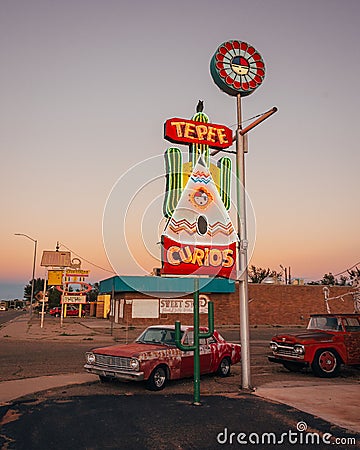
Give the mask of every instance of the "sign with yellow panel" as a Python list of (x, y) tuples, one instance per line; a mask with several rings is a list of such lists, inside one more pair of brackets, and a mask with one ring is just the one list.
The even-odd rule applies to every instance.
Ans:
[(58, 286), (62, 285), (62, 278), (63, 272), (59, 270), (49, 270), (48, 273), (48, 285), (51, 286)]

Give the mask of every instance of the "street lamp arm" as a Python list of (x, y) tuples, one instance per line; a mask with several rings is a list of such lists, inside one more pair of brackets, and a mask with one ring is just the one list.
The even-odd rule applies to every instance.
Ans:
[(15, 234), (13, 235), (22, 236), (26, 237), (34, 242), (36, 242), (38, 241), (25, 234), (21, 233), (13, 233)]
[[(243, 136), (249, 131), (251, 130), (259, 124), (266, 120), (269, 117), (279, 110), (278, 109), (277, 107), (274, 107), (268, 111), (264, 113), (256, 120), (250, 124), (245, 128), (239, 130), (240, 135)], [(212, 151), (211, 156), (214, 156), (221, 151), (225, 151), (217, 149)], [(227, 151), (227, 153), (235, 153), (237, 152)], [(236, 137), (235, 135), (234, 139), (234, 141)]]
[(245, 128), (240, 130), (240, 134), (243, 135), (244, 135), (249, 131), (259, 124), (261, 123), (273, 114), (278, 111), (277, 107), (273, 107), (272, 109), (268, 111), (263, 114), (256, 120), (250, 124)]

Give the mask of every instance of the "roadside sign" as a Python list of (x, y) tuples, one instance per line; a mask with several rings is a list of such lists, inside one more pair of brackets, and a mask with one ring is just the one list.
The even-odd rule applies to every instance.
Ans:
[(65, 304), (85, 304), (86, 302), (86, 295), (78, 295), (74, 294), (76, 295), (63, 295), (62, 298), (62, 303)]

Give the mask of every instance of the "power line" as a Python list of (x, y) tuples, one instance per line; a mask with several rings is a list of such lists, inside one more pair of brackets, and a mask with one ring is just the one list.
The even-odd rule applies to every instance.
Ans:
[[(266, 113), (262, 112), (264, 113), (261, 113), (249, 118), (242, 121), (241, 124), (242, 126), (245, 123), (250, 121), (251, 120), (255, 119), (264, 115)], [(230, 128), (235, 128), (237, 126), (237, 122), (236, 124), (233, 124), (228, 127)]]
[(106, 269), (94, 263), (93, 263), (75, 252), (69, 248), (64, 244), (63, 243), (59, 243), (60, 245), (78, 257), (82, 260), (83, 260), (89, 264), (100, 269), (105, 271), (108, 272), (112, 273), (116, 275), (116, 274), (117, 273), (112, 270)]
[(351, 270), (355, 267), (360, 264), (360, 262), (359, 262), (355, 264), (351, 267), (347, 269), (345, 269), (345, 270), (334, 275), (334, 277), (336, 277), (342, 274)]

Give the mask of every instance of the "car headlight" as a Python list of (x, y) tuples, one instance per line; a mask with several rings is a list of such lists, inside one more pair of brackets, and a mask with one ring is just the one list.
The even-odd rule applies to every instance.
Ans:
[(139, 360), (135, 359), (131, 359), (130, 362), (130, 368), (135, 371), (138, 371), (139, 369)]
[(275, 352), (276, 350), (277, 352), (278, 347), (277, 343), (272, 341), (271, 343), (270, 341), (270, 349)]
[(305, 349), (303, 345), (297, 344), (294, 347), (294, 352), (299, 355), (303, 355), (305, 353)]
[(95, 362), (95, 354), (91, 352), (87, 353), (86, 354), (86, 360), (88, 364), (94, 364)]

